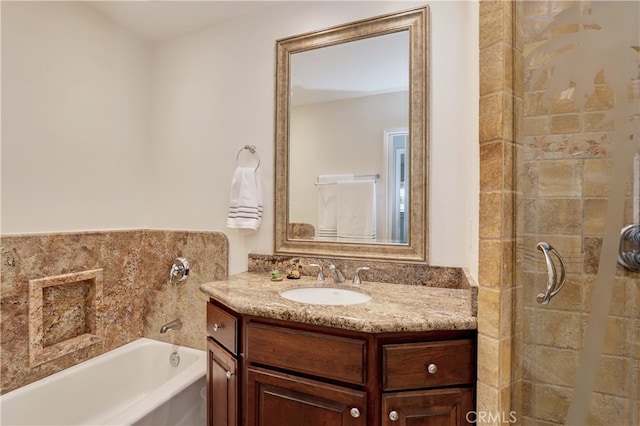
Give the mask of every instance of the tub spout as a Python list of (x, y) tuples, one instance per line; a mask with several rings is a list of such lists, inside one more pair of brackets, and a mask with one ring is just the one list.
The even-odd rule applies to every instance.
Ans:
[(182, 323), (180, 319), (176, 319), (164, 325), (160, 328), (160, 333), (165, 333), (170, 330), (180, 330), (182, 327)]

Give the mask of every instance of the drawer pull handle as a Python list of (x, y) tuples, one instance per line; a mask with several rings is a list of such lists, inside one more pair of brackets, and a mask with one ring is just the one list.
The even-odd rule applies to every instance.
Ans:
[(351, 408), (350, 413), (353, 418), (357, 418), (360, 417), (360, 413), (359, 409), (354, 407), (355, 408)]
[(437, 365), (435, 364), (429, 364), (427, 368), (428, 373), (431, 374), (435, 374), (437, 371)]
[(389, 419), (392, 421), (397, 421), (399, 417), (398, 412), (394, 410), (389, 413)]
[(220, 329), (224, 328), (223, 327), (223, 324), (219, 324), (215, 323), (213, 326), (213, 331), (216, 332)]
[(231, 379), (234, 374), (232, 371), (227, 371), (225, 375), (228, 380), (232, 380)]

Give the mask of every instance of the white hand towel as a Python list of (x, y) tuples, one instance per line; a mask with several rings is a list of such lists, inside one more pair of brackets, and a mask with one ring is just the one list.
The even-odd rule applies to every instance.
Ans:
[(355, 177), (351, 174), (341, 174), (337, 175), (320, 175), (317, 180), (318, 186), (318, 239), (330, 239), (335, 240), (337, 233), (337, 188), (336, 184), (341, 181), (351, 181)]
[(337, 187), (337, 232), (338, 240), (376, 241), (376, 186), (374, 180), (356, 180), (347, 182), (338, 182)]
[(230, 203), (227, 223), (227, 227), (232, 228), (240, 228), (257, 230), (261, 223), (263, 208), (263, 200), (261, 182), (255, 168), (249, 167), (237, 167), (232, 178), (230, 197)]

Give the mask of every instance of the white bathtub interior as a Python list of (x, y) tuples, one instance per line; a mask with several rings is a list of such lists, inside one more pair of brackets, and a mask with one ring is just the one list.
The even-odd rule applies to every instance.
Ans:
[[(201, 390), (205, 385), (206, 367), (206, 352), (161, 342), (143, 338), (1, 396), (0, 401), (0, 425), (125, 425), (142, 424), (165, 425), (193, 425), (204, 424)], [(180, 364), (176, 367), (170, 366), (169, 357), (174, 351), (180, 355)]]

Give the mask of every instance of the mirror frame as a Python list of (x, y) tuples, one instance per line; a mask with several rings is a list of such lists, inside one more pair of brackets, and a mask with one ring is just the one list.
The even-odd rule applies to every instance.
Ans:
[[(276, 41), (275, 118), (274, 254), (283, 255), (302, 255), (361, 258), (421, 262), (428, 263), (428, 154), (429, 116), (427, 91), (429, 79), (428, 49), (429, 7), (425, 6), (419, 8), (376, 17), (282, 39)], [(409, 170), (410, 194), (408, 244), (360, 243), (289, 239), (288, 232), (290, 199), (289, 188), (289, 142), (290, 56), (295, 53), (405, 30), (409, 31), (410, 76), (409, 81)]]

